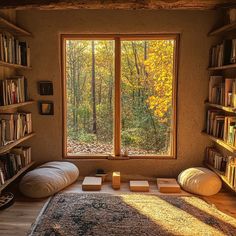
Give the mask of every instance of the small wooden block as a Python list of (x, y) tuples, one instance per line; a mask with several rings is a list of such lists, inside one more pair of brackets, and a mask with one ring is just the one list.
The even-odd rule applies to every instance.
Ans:
[(120, 172), (113, 172), (112, 177), (112, 185), (113, 189), (120, 189)]
[(172, 178), (157, 178), (157, 184), (158, 190), (162, 193), (180, 193), (181, 191), (180, 185), (177, 183), (176, 179)]
[(130, 181), (130, 189), (131, 191), (140, 192), (148, 192), (149, 190), (149, 185), (148, 181)]
[(85, 177), (82, 184), (82, 190), (85, 191), (97, 191), (101, 190), (102, 182), (102, 178), (100, 177)]
[(106, 178), (108, 174), (98, 174), (94, 175), (97, 177), (101, 177), (102, 178), (102, 182), (105, 182)]

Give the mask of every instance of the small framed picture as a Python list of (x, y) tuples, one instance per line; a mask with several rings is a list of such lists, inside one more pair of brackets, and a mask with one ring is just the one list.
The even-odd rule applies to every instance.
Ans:
[(52, 81), (39, 81), (38, 84), (38, 90), (40, 95), (53, 95), (53, 85)]
[(52, 101), (39, 101), (39, 110), (41, 115), (54, 115), (54, 105)]

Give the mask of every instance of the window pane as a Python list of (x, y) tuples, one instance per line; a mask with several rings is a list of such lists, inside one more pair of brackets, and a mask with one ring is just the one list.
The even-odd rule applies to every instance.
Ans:
[(66, 40), (66, 80), (67, 118), (66, 122), (67, 128), (67, 155), (96, 154), (108, 154), (112, 152), (113, 148), (113, 122), (114, 72), (114, 40)]
[(172, 102), (173, 96), (173, 66), (174, 50), (175, 40), (137, 40), (135, 41), (122, 41), (121, 48), (122, 79), (121, 83), (122, 89), (122, 148), (122, 152), (127, 151), (129, 155), (148, 155), (152, 154), (159, 155), (171, 155), (173, 140), (173, 118), (172, 120), (173, 112)]

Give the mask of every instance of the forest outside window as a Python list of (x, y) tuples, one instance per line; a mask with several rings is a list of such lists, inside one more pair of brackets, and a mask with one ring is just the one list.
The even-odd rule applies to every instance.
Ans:
[(88, 36), (62, 35), (63, 65), (64, 134), (63, 145), (64, 157), (86, 157), (84, 158), (115, 156), (119, 157), (124, 155), (133, 158), (139, 158), (160, 157), (164, 158), (175, 157), (176, 141), (176, 64), (178, 36), (174, 35), (116, 36), (100, 35)]

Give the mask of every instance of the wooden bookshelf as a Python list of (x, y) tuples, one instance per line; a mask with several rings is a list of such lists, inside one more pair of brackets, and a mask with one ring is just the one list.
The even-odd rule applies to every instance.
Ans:
[(0, 106), (0, 112), (7, 110), (13, 109), (21, 107), (28, 105), (34, 104), (36, 102), (34, 101), (28, 101), (26, 102), (13, 104), (4, 106)]
[(33, 69), (31, 67), (27, 66), (25, 66), (17, 64), (10, 63), (2, 61), (0, 61), (0, 66), (11, 67), (11, 68), (20, 69)]
[(230, 145), (223, 140), (215, 137), (206, 133), (207, 132), (202, 132), (202, 134), (208, 137), (213, 141), (220, 145), (220, 146), (224, 148), (232, 153), (236, 154), (236, 147), (234, 147)]
[(29, 134), (22, 138), (14, 141), (14, 142), (8, 144), (4, 146), (1, 146), (0, 149), (0, 154), (6, 153), (8, 151), (19, 144), (33, 137), (34, 135), (35, 137), (35, 133), (30, 133), (32, 134)]
[(223, 34), (225, 33), (236, 29), (236, 22), (234, 22), (223, 26), (211, 31), (212, 32), (209, 32), (208, 36), (213, 36)]
[(234, 64), (225, 65), (218, 67), (209, 67), (208, 70), (211, 71), (223, 70), (230, 69), (236, 69), (236, 63)]
[(0, 30), (2, 31), (6, 31), (16, 36), (32, 36), (32, 34), (24, 29), (3, 18), (1, 16), (0, 18)]
[(227, 186), (228, 187), (233, 190), (235, 191), (235, 189), (228, 181), (226, 177), (223, 172), (220, 171), (216, 169), (207, 163), (204, 163), (204, 165), (210, 169), (218, 175)]
[(24, 167), (20, 169), (17, 173), (18, 174), (16, 174), (11, 178), (7, 180), (6, 180), (4, 184), (0, 186), (0, 192), (5, 188), (17, 178), (26, 171), (33, 165), (35, 164), (35, 162), (31, 162), (31, 163)]
[(217, 108), (223, 110), (227, 112), (234, 113), (236, 113), (236, 108), (223, 106), (218, 104), (208, 103), (210, 102), (205, 102), (206, 105)]

